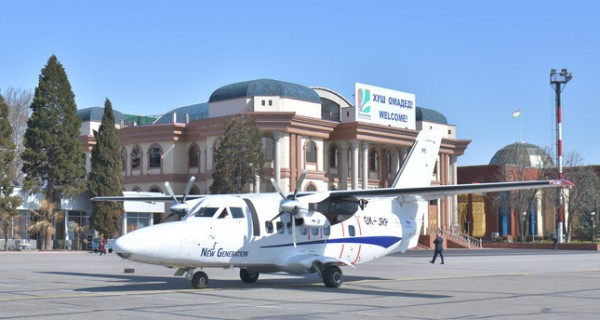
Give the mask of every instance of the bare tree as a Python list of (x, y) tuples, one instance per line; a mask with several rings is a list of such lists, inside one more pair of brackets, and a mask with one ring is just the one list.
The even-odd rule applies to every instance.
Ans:
[(23, 173), (21, 172), (22, 160), (20, 156), (23, 150), (24, 150), (23, 139), (24, 134), (27, 128), (27, 120), (29, 119), (30, 111), (30, 107), (33, 97), (32, 91), (30, 90), (19, 89), (8, 87), (3, 93), (3, 95), (5, 102), (9, 107), (9, 117), (11, 125), (13, 129), (13, 142), (16, 147), (15, 158), (13, 162), (14, 170), (17, 174), (15, 178), (15, 185), (21, 185), (23, 180)]
[(596, 192), (600, 184), (600, 179), (594, 169), (588, 166), (582, 166), (583, 158), (578, 152), (571, 152), (566, 155), (565, 160), (565, 169), (564, 178), (573, 182), (574, 186), (565, 195), (566, 210), (568, 214), (565, 223), (566, 242), (570, 242), (574, 234), (574, 223), (585, 219), (586, 214), (596, 210), (597, 202), (597, 196)]

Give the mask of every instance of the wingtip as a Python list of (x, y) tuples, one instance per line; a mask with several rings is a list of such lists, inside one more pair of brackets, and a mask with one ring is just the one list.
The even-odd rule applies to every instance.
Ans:
[(550, 184), (560, 186), (569, 188), (573, 187), (574, 183), (570, 181), (565, 179), (556, 179), (550, 181)]

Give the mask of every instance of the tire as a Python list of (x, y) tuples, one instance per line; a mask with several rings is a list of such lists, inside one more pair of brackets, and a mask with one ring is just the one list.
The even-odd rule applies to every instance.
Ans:
[(197, 289), (201, 289), (206, 288), (207, 285), (209, 280), (207, 274), (203, 272), (200, 271), (195, 273), (194, 274), (191, 280), (192, 286), (193, 288)]
[(337, 288), (341, 286), (343, 279), (342, 281), (343, 274), (341, 270), (338, 266), (332, 265), (330, 265), (325, 268), (323, 272), (323, 281), (326, 287), (333, 288)]
[(247, 269), (240, 269), (240, 276), (241, 280), (245, 283), (255, 283), (259, 277), (259, 273), (257, 272), (248, 271)]

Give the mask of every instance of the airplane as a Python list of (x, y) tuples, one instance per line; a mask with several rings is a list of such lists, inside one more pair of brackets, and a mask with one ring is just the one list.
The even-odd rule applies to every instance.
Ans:
[(93, 201), (175, 201), (171, 208), (171, 215), (180, 216), (180, 220), (162, 223), (142, 228), (126, 234), (116, 240), (113, 249), (120, 257), (138, 262), (176, 268), (175, 275), (182, 276), (191, 281), (192, 287), (199, 289), (207, 287), (209, 279), (203, 268), (239, 268), (240, 279), (246, 283), (256, 283), (260, 273), (319, 274), (326, 287), (338, 288), (343, 280), (342, 266), (352, 267), (375, 260), (398, 251), (403, 252), (417, 245), (419, 232), (430, 200), (452, 195), (541, 188), (569, 188), (573, 183), (565, 180), (547, 180), (430, 186), (441, 142), (441, 134), (431, 130), (422, 130), (418, 135), (406, 159), (389, 188), (358, 190), (339, 190), (299, 192), (307, 172), (302, 173), (296, 183), (297, 189), (292, 193), (284, 192), (277, 181), (270, 179), (277, 192), (221, 195), (188, 195), (195, 178), (190, 179), (183, 195), (176, 196), (167, 181), (165, 186), (168, 193), (155, 196), (97, 197)]

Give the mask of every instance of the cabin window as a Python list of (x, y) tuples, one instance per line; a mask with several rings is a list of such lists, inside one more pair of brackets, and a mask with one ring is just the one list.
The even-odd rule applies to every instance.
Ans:
[(307, 235), (308, 231), (309, 230), (305, 227), (301, 227), (300, 230), (300, 234), (303, 235)]
[(353, 225), (349, 225), (348, 228), (348, 234), (353, 237), (356, 235), (355, 227)]
[(266, 232), (270, 234), (274, 232), (273, 223), (271, 221), (267, 221), (266, 220), (265, 225)]
[(199, 211), (195, 213), (195, 217), (213, 217), (219, 208), (213, 207), (204, 207), (199, 209)]
[(230, 211), (234, 219), (239, 219), (244, 218), (244, 216), (243, 209), (239, 207), (229, 207)]
[(319, 234), (319, 229), (317, 228), (311, 228), (311, 234), (314, 236), (318, 236)]
[(276, 225), (277, 232), (280, 234), (283, 234), (285, 230), (283, 222), (277, 222)]
[(329, 236), (331, 233), (331, 228), (332, 227), (328, 226), (323, 228), (323, 232), (325, 236)]

